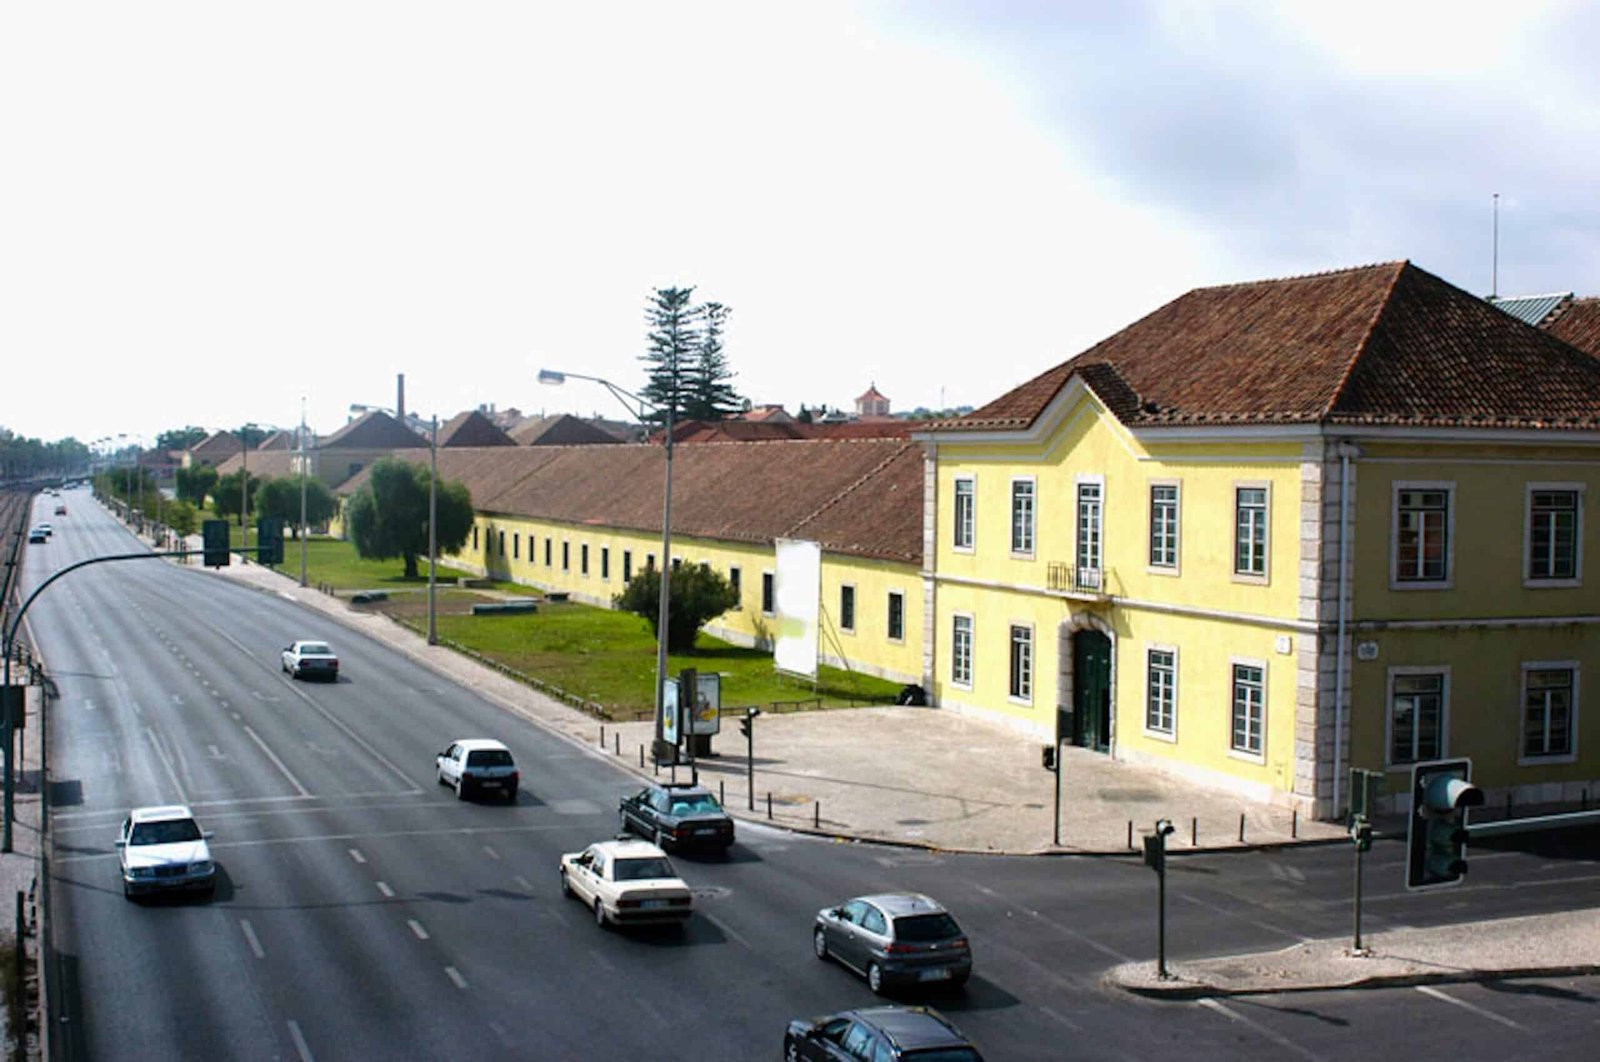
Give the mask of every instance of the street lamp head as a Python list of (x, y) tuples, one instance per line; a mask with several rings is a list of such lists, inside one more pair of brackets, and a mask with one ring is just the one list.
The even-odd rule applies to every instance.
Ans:
[(566, 374), (559, 371), (547, 369), (540, 369), (537, 376), (539, 384), (558, 386), (564, 384), (566, 380)]

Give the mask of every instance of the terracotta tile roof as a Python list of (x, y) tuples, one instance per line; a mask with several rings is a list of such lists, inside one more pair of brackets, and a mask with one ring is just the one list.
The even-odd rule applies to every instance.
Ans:
[(1541, 428), (1600, 427), (1600, 362), (1405, 261), (1315, 275), (1193, 290), (1074, 358), (1040, 375), (958, 421), (939, 423), (936, 432), (1014, 430), (1029, 428), (1072, 376), (1079, 377), (1129, 426), (1255, 424), (1367, 424)]
[(295, 440), (292, 432), (286, 431), (280, 429), (273, 432), (260, 441), (254, 449), (261, 451), (288, 450), (295, 448)]
[(516, 441), (480, 411), (468, 410), (456, 415), (439, 428), (438, 445), (442, 447), (506, 446), (516, 445)]
[(322, 450), (361, 450), (392, 449), (427, 446), (427, 441), (384, 411), (369, 409), (330, 435), (319, 439), (318, 448)]
[(263, 479), (282, 477), (292, 474), (292, 462), (298, 455), (296, 451), (282, 450), (271, 450), (267, 451), (253, 450), (248, 454), (247, 463), (241, 453), (236, 453), (215, 467), (219, 475), (224, 476), (236, 473), (245, 464), (252, 479), (258, 478)]
[[(920, 446), (904, 439), (876, 440), (792, 440), (745, 443), (712, 443), (674, 448), (672, 529), (675, 534), (763, 545), (783, 536), (815, 539), (828, 551), (920, 565), (922, 546), (922, 459)], [(657, 445), (440, 449), (437, 456), (441, 478), (464, 482), (478, 511), (635, 531), (658, 532), (661, 524), (665, 450)], [(341, 495), (365, 485), (369, 470), (364, 470), (339, 487)], [(427, 460), (425, 454), (398, 454), (411, 461)]]
[(1596, 358), (1600, 358), (1600, 297), (1574, 298), (1555, 316), (1544, 325), (1546, 331)]
[(224, 455), (239, 452), (242, 448), (239, 438), (233, 432), (218, 432), (212, 433), (189, 449), (190, 454), (196, 457), (215, 460)]
[(508, 433), (519, 446), (579, 445), (584, 444), (612, 444), (620, 441), (606, 430), (577, 417), (567, 414), (542, 417), (528, 417)]

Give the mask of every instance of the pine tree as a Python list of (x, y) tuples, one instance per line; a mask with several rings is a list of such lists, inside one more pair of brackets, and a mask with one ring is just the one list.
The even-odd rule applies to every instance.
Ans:
[(713, 422), (728, 418), (741, 408), (741, 399), (729, 382), (735, 374), (728, 368), (723, 350), (722, 331), (732, 308), (712, 301), (699, 307), (703, 323), (700, 342), (695, 354), (693, 366), (687, 374), (687, 392), (684, 403), (688, 418)]
[(704, 309), (691, 303), (694, 288), (657, 288), (646, 307), (648, 350), (641, 358), (649, 367), (647, 382), (641, 395), (656, 408), (647, 418), (664, 424), (668, 408), (672, 409), (674, 421), (682, 418), (687, 395), (686, 375), (692, 368), (701, 339), (699, 324)]

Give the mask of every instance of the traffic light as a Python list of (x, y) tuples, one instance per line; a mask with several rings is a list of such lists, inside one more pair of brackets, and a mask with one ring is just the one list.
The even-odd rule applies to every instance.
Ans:
[(1349, 834), (1358, 852), (1364, 853), (1371, 850), (1373, 839), (1373, 829), (1370, 823), (1364, 815), (1358, 815), (1353, 818), (1349, 828)]
[(228, 523), (224, 520), (205, 520), (202, 526), (203, 552), (203, 565), (209, 567), (222, 567), (230, 565)]
[(1175, 827), (1168, 819), (1157, 819), (1155, 825), (1154, 832), (1143, 837), (1144, 855), (1144, 864), (1164, 875), (1165, 868), (1166, 838), (1175, 832)]
[(1470, 782), (1471, 762), (1465, 758), (1415, 764), (1412, 774), (1412, 799), (1408, 833), (1407, 888), (1415, 890), (1458, 884), (1466, 872), (1467, 809), (1484, 804), (1484, 792)]
[(1042, 756), (1042, 765), (1045, 770), (1053, 772), (1057, 769), (1056, 748), (1054, 745), (1046, 745), (1041, 748)]
[(258, 545), (260, 549), (258, 556), (260, 563), (271, 566), (282, 564), (284, 559), (283, 532), (283, 521), (281, 517), (263, 517), (258, 520)]
[(753, 719), (761, 713), (761, 709), (752, 707), (745, 710), (745, 714), (740, 718), (739, 723), (742, 735), (748, 740), (752, 738), (753, 732)]

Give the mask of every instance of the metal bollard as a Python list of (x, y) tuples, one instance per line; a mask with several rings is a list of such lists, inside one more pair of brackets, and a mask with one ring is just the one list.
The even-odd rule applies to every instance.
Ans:
[(720, 805), (726, 805), (725, 788), (725, 780), (719, 779), (719, 796), (718, 800)]
[(645, 765), (645, 746), (641, 743), (639, 746), (639, 767), (642, 769)]
[(820, 800), (814, 803), (814, 828), (820, 828)]
[(1298, 833), (1298, 808), (1292, 809), (1291, 830), (1291, 839), (1297, 839)]
[(1197, 817), (1193, 817), (1191, 821), (1191, 847), (1198, 847), (1198, 821)]
[(1242, 845), (1245, 841), (1246, 825), (1246, 814), (1241, 812), (1239, 824), (1239, 841)]
[(620, 756), (620, 732), (614, 732), (613, 734), (614, 740), (614, 754)]
[(1127, 823), (1127, 847), (1130, 851), (1134, 850), (1133, 835), (1133, 822), (1130, 818)]
[(605, 728), (604, 724), (601, 724), (599, 730), (599, 745), (602, 749), (604, 748)]
[(769, 790), (766, 795), (767, 818), (771, 820), (773, 816), (772, 809), (772, 796)]

